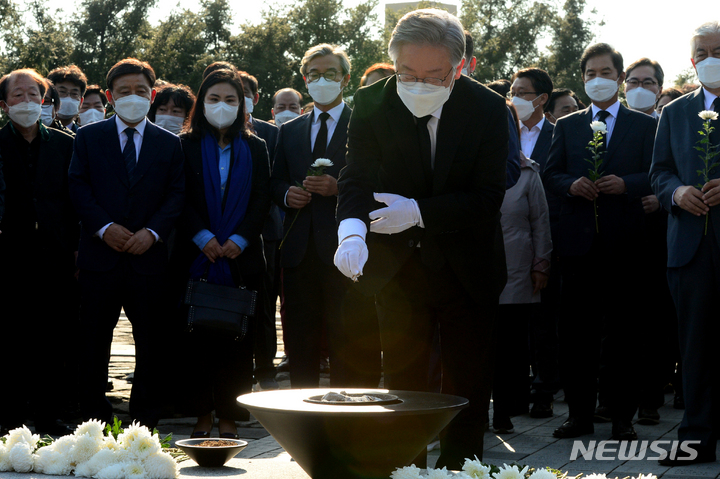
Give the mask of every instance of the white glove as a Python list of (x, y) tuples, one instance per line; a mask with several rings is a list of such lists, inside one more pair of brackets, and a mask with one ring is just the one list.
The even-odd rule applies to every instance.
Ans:
[(368, 250), (365, 242), (360, 236), (351, 236), (344, 239), (339, 245), (334, 257), (334, 263), (341, 273), (356, 282), (361, 275), (363, 268), (368, 258)]
[(376, 201), (384, 203), (389, 206), (368, 213), (371, 221), (370, 230), (372, 232), (384, 234), (391, 234), (398, 233), (417, 225), (424, 227), (420, 211), (416, 201), (399, 195), (384, 193), (374, 193), (374, 197)]

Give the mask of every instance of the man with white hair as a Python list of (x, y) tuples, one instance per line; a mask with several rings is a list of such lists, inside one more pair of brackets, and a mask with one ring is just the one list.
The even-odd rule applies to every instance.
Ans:
[(435, 467), (460, 470), (465, 458), (482, 457), (484, 425), (491, 391), (492, 354), (490, 341), (500, 293), (506, 281), (505, 257), (499, 211), (504, 195), (508, 142), (507, 111), (503, 98), (463, 74), (465, 35), (458, 19), (442, 10), (426, 9), (409, 12), (397, 23), (387, 49), (397, 72), (392, 79), (358, 90), (348, 130), (347, 164), (339, 178), (337, 267), (368, 294), (376, 294), (382, 344), (386, 388), (426, 391), (433, 335), (439, 324), (442, 364), (442, 392), (469, 398), (469, 405), (441, 432), (441, 454)]
[(679, 334), (686, 410), (678, 431), (679, 441), (697, 441), (692, 447), (697, 454), (687, 452), (687, 447), (681, 448), (676, 457), (671, 456), (659, 462), (671, 466), (715, 461), (720, 409), (720, 393), (717, 389), (719, 365), (716, 342), (720, 329), (717, 314), (720, 301), (720, 207), (720, 168), (711, 168), (707, 179), (701, 174), (705, 167), (704, 154), (695, 150), (705, 121), (699, 114), (704, 111), (715, 131), (710, 135), (710, 143), (718, 152), (720, 140), (720, 59), (720, 21), (704, 23), (694, 31), (691, 44), (692, 61), (702, 87), (677, 99), (664, 107), (655, 140), (653, 160), (650, 172), (652, 187), (660, 202), (668, 212), (668, 281), (678, 314)]

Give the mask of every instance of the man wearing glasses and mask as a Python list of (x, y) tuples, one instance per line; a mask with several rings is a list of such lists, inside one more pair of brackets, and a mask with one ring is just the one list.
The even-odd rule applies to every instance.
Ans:
[[(492, 362), (491, 339), (499, 295), (506, 283), (506, 267), (499, 211), (504, 197), (508, 136), (507, 109), (503, 98), (461, 73), (464, 64), (465, 36), (459, 20), (443, 10), (426, 9), (409, 12), (398, 22), (387, 49), (397, 72), (394, 78), (357, 91), (348, 133), (347, 165), (339, 178), (337, 267), (344, 275), (357, 281), (357, 286), (368, 294), (376, 294), (386, 388), (426, 391), (433, 336), (439, 325), (442, 363), (442, 392), (467, 398), (471, 403), (441, 432), (441, 454), (435, 467), (459, 470), (467, 457), (483, 458), (483, 423), (490, 400)], [(415, 463), (424, 466), (422, 456)]]

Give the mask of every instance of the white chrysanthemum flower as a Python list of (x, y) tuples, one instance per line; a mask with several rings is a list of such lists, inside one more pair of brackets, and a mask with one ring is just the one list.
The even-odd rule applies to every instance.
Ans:
[(468, 475), (467, 473), (463, 472), (458, 472), (453, 476), (453, 479), (474, 479), (474, 476)]
[(33, 447), (29, 444), (24, 442), (20, 442), (13, 445), (9, 453), (11, 463), (14, 471), (19, 472), (28, 472), (32, 471), (34, 463)]
[(591, 122), (590, 126), (593, 132), (606, 132), (607, 130), (607, 126), (605, 122), (599, 121), (594, 121), (592, 122)]
[(114, 436), (110, 435), (111, 436), (104, 437), (101, 446), (104, 449), (117, 450), (121, 449), (121, 448)]
[(40, 448), (35, 456), (34, 471), (35, 472), (51, 475), (70, 475), (73, 470), (73, 466), (68, 456), (61, 454), (56, 450), (46, 446), (47, 447)]
[(420, 475), (421, 469), (413, 465), (400, 468), (396, 469), (391, 475), (391, 479), (422, 479), (422, 476)]
[(701, 119), (706, 120), (713, 120), (713, 121), (718, 119), (718, 113), (714, 111), (710, 110), (703, 110), (705, 111), (701, 111), (698, 115)]
[(117, 441), (122, 447), (127, 449), (131, 447), (134, 441), (140, 438), (151, 437), (152, 435), (149, 429), (145, 426), (140, 425), (139, 423), (133, 422), (130, 427), (126, 428), (123, 433), (119, 435)]
[(9, 449), (0, 441), (0, 472), (7, 472), (12, 471), (12, 465), (10, 461)]
[(312, 168), (323, 167), (330, 167), (334, 165), (332, 161), (328, 159), (324, 158), (318, 158), (311, 166)]
[(50, 445), (40, 449), (41, 450), (45, 449), (50, 448), (60, 454), (69, 456), (72, 449), (77, 441), (77, 437), (73, 435), (67, 435), (59, 438)]
[(448, 479), (453, 477), (447, 471), (446, 466), (441, 469), (428, 469), (426, 479)]
[(481, 463), (477, 458), (473, 460), (466, 458), (465, 462), (462, 468), (465, 473), (474, 478), (479, 479), (490, 479), (490, 472), (491, 468)]
[(493, 475), (493, 479), (525, 479), (525, 474), (529, 468), (526, 466), (521, 470), (516, 466), (509, 466), (504, 463), (502, 468), (500, 468), (499, 472)]
[(90, 433), (86, 433), (76, 437), (76, 441), (70, 453), (70, 459), (77, 465), (90, 460), (101, 448), (96, 438), (90, 435)]
[(7, 439), (5, 446), (10, 450), (12, 450), (13, 446), (18, 443), (24, 443), (28, 444), (33, 451), (35, 449), (40, 438), (40, 436), (31, 432), (27, 427), (23, 425), (22, 427), (11, 430), (7, 435)]
[(75, 433), (74, 431), (75, 436), (81, 436), (85, 434), (88, 434), (96, 440), (101, 441), (104, 437), (104, 431), (107, 423), (94, 419), (84, 422), (76, 428)]
[(149, 477), (146, 472), (141, 462), (133, 462), (126, 465), (125, 469), (126, 477), (128, 479), (148, 479)]
[(119, 462), (117, 463), (111, 464), (97, 472), (93, 477), (97, 479), (126, 479), (126, 467), (127, 463), (123, 462)]
[(150, 479), (174, 479), (178, 477), (179, 473), (179, 467), (174, 458), (168, 454), (160, 452), (162, 453), (152, 455), (143, 461), (143, 465), (147, 474)]
[(139, 460), (143, 460), (148, 457), (161, 451), (162, 448), (156, 435), (149, 437), (145, 437), (139, 438), (134, 441), (128, 451)]
[(91, 459), (76, 466), (74, 474), (78, 477), (92, 477), (99, 473), (101, 470), (119, 462), (115, 451), (111, 449), (100, 449)]
[(557, 476), (553, 473), (544, 468), (535, 471), (530, 475), (529, 479), (557, 479)]

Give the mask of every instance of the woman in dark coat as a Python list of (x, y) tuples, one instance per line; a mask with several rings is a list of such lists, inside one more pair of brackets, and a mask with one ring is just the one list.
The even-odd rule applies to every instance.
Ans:
[[(186, 207), (178, 228), (178, 238), (172, 262), (185, 273), (184, 278), (198, 279), (206, 274), (210, 283), (238, 286), (243, 285), (262, 294), (262, 275), (265, 268), (261, 231), (270, 206), (269, 177), (269, 160), (265, 142), (248, 131), (245, 122), (243, 83), (236, 73), (228, 70), (219, 70), (208, 75), (203, 81), (190, 117), (190, 128), (181, 137), (185, 160), (186, 188)], [(235, 420), (248, 420), (248, 412), (237, 405), (236, 397), (252, 390), (253, 344), (254, 326), (251, 322), (247, 335), (240, 341), (227, 335), (203, 331), (189, 332), (189, 366), (192, 377), (191, 398), (192, 414), (199, 416), (192, 437), (209, 437), (213, 426), (213, 409), (218, 419), (219, 436), (228, 438), (237, 437)]]

